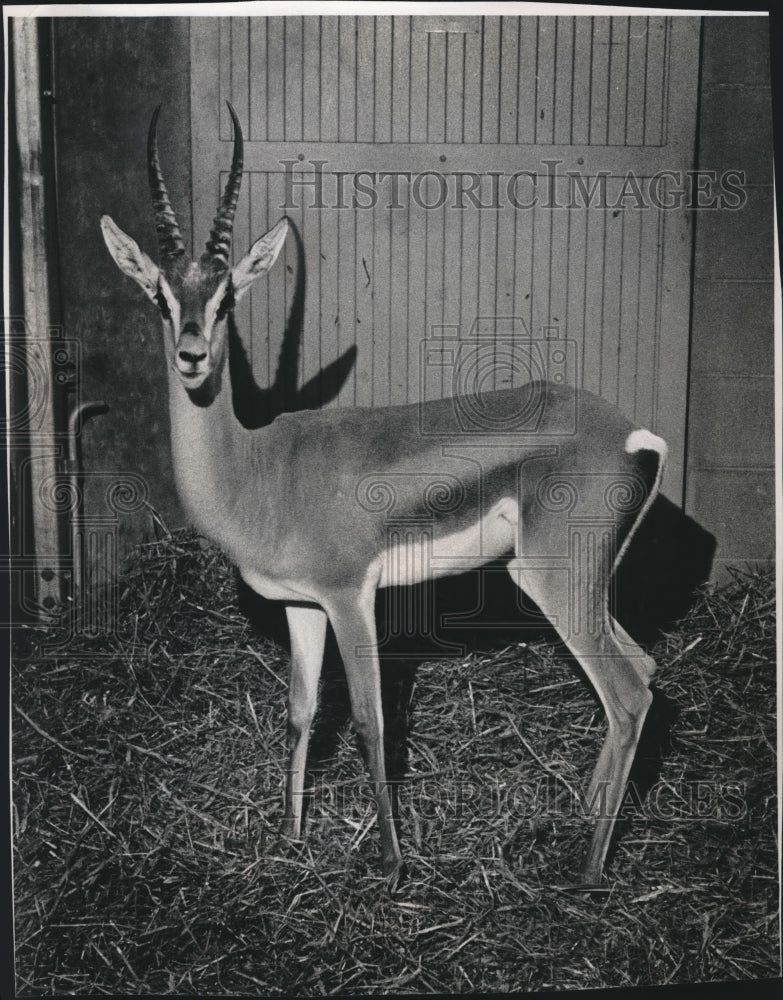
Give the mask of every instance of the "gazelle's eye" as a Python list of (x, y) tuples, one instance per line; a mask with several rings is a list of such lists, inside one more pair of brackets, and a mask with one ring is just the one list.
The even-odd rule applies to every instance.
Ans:
[(171, 313), (164, 293), (159, 289), (155, 297), (157, 303), (163, 317), (167, 321), (171, 319)]
[(216, 321), (222, 321), (226, 316), (234, 307), (234, 296), (233, 287), (229, 286), (223, 297), (216, 313)]

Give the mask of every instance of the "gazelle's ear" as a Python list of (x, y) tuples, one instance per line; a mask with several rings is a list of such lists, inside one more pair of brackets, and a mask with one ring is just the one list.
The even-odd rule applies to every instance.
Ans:
[(288, 230), (288, 220), (284, 217), (269, 231), (254, 243), (247, 255), (234, 267), (232, 275), (235, 299), (239, 299), (255, 278), (267, 272), (273, 265), (284, 243)]
[(120, 270), (139, 284), (151, 301), (156, 302), (159, 279), (159, 269), (147, 255), (143, 252), (135, 241), (120, 229), (108, 215), (103, 215), (100, 221), (102, 232), (108, 249)]

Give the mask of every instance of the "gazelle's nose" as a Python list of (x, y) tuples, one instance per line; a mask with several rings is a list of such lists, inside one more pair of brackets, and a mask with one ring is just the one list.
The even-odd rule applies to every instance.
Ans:
[(191, 351), (181, 350), (178, 353), (180, 359), (185, 362), (196, 365), (207, 357), (207, 352), (196, 353)]

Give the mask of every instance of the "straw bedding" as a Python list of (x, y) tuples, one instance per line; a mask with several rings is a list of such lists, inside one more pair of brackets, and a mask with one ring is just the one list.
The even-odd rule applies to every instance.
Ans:
[(590, 830), (578, 802), (604, 734), (604, 713), (578, 671), (547, 634), (497, 643), (487, 632), (462, 657), (384, 664), (390, 768), (398, 783), (400, 830), (409, 877), (390, 895), (381, 877), (373, 805), (347, 717), (347, 700), (339, 665), (329, 656), (313, 743), (306, 843), (298, 847), (277, 840), (285, 756), (286, 652), (281, 621), (269, 609), (262, 636), (245, 616), (233, 571), (220, 554), (189, 532), (176, 532), (138, 549), (122, 573), (116, 631), (95, 637), (31, 628), (21, 634), (13, 666), (13, 797), (16, 966), (18, 993), (253, 995), (482, 992), (750, 979), (778, 974), (775, 608), (774, 575), (738, 570), (730, 587), (700, 596), (691, 613), (651, 650), (659, 665), (653, 706), (601, 892), (573, 889)]

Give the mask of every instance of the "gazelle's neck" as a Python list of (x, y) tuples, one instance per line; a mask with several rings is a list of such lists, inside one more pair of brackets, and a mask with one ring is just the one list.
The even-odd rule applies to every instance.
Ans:
[(191, 394), (173, 371), (169, 371), (169, 385), (172, 453), (176, 483), (179, 496), (188, 517), (199, 531), (220, 542), (222, 533), (244, 484), (243, 470), (249, 469), (249, 435), (234, 415), (227, 369), (225, 365), (223, 370), (213, 373), (214, 382), (206, 383), (202, 391)]

